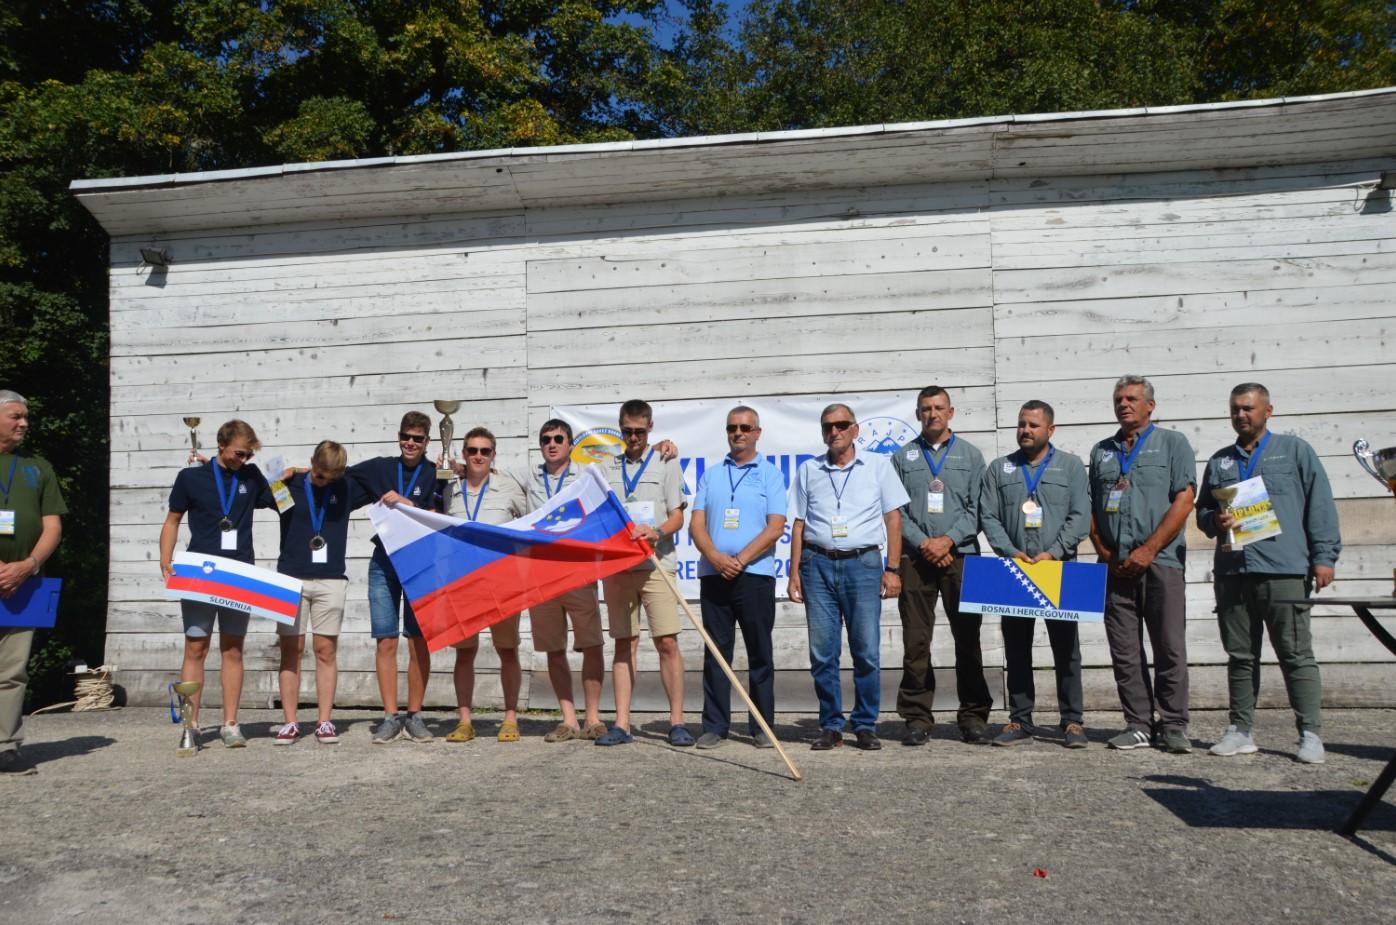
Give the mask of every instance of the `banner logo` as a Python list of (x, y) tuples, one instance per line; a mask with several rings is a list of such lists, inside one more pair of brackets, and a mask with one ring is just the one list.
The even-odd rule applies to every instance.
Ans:
[(874, 452), (884, 455), (891, 455), (917, 436), (917, 431), (900, 418), (888, 417), (872, 417), (859, 422), (859, 435), (856, 441), (857, 448), (862, 451)]
[(576, 436), (570, 458), (574, 462), (580, 464), (605, 463), (624, 452), (624, 441), (618, 429), (611, 427), (598, 427), (582, 431)]

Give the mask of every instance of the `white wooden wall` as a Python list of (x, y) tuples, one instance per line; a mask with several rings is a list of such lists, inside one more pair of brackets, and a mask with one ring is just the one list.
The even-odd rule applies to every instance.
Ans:
[[(560, 208), (423, 220), (375, 218), (318, 226), (235, 229), (167, 240), (176, 263), (158, 277), (137, 269), (136, 237), (112, 242), (112, 557), (107, 655), (135, 700), (158, 698), (179, 669), (178, 607), (161, 599), (155, 540), (188, 434), (179, 418), (197, 413), (206, 446), (219, 422), (238, 415), (255, 425), (265, 446), (303, 459), (323, 437), (345, 442), (353, 461), (390, 452), (399, 415), (436, 397), (467, 398), (456, 429), (483, 423), (500, 436), (503, 460), (521, 463), (550, 405), (766, 394), (903, 391), (938, 382), (954, 392), (958, 430), (990, 456), (1010, 450), (1017, 405), (1041, 397), (1058, 408), (1058, 445), (1080, 454), (1113, 430), (1111, 383), (1124, 371), (1149, 375), (1158, 387), (1158, 419), (1187, 433), (1201, 461), (1230, 439), (1225, 400), (1233, 383), (1257, 378), (1273, 390), (1277, 430), (1298, 432), (1318, 448), (1339, 493), (1347, 549), (1339, 566), (1338, 594), (1388, 593), (1396, 557), (1396, 507), (1347, 455), (1353, 438), (1396, 443), (1390, 350), (1396, 218), (1379, 200), (1365, 208), (1354, 188), (1381, 165), (1355, 163), (1242, 171), (1025, 179)], [(1396, 668), (1352, 616), (1321, 606), (1315, 637), (1330, 703), (1393, 703)], [(1211, 612), (1210, 549), (1194, 534), (1189, 564), (1189, 627), (1195, 706), (1224, 704), (1224, 663)], [(340, 703), (369, 705), (377, 701), (363, 582), (370, 530), (363, 519), (353, 529), (350, 602), (341, 650)], [(781, 707), (812, 710), (801, 608), (781, 604), (776, 634)], [(247, 702), (264, 704), (275, 695), (276, 639), (267, 626), (249, 636)], [(1103, 633), (1082, 628), (1089, 706), (1116, 706)], [(883, 615), (884, 710), (893, 711), (901, 651), (895, 605)], [(543, 658), (530, 652), (525, 620), (526, 703), (552, 705)], [(681, 640), (690, 671), (690, 709), (698, 710), (701, 643), (691, 630)], [(642, 646), (641, 705), (661, 704), (653, 652)], [(494, 653), (483, 647), (478, 701), (499, 702)], [(275, 517), (262, 513), (255, 533), (262, 564), (275, 565)], [(430, 702), (450, 705), (450, 653), (437, 655)], [(983, 636), (996, 690), (1002, 651), (996, 626)], [(937, 665), (950, 665), (949, 633), (937, 634)], [(1271, 670), (1265, 696), (1284, 698)], [(1040, 664), (1051, 665), (1042, 632)]]

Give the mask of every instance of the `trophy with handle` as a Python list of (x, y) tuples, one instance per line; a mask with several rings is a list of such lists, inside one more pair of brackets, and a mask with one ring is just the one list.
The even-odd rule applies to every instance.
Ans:
[(1389, 491), (1396, 495), (1396, 446), (1373, 451), (1366, 439), (1358, 439), (1353, 446), (1353, 453), (1360, 465)]
[[(1238, 493), (1238, 486), (1236, 484), (1212, 488), (1212, 496), (1219, 502), (1221, 511), (1229, 511)], [(1234, 528), (1228, 528), (1222, 550), (1229, 552), (1235, 541)]]
[(437, 469), (436, 476), (437, 480), (452, 480), (456, 475), (450, 465), (451, 455), (451, 445), (454, 433), (454, 423), (450, 415), (461, 407), (461, 401), (455, 400), (435, 400), (434, 405), (435, 409), (443, 415), (439, 428), (443, 465)]
[(188, 466), (195, 466), (199, 465), (197, 457), (200, 446), (197, 429), (201, 422), (201, 418), (197, 416), (186, 416), (182, 418), (184, 424), (190, 428), (190, 434), (191, 448)]
[(177, 757), (193, 757), (199, 749), (197, 730), (193, 721), (193, 698), (200, 691), (202, 684), (196, 681), (181, 681), (170, 684), (170, 690), (178, 699), (178, 720), (182, 725), (180, 742), (176, 753)]

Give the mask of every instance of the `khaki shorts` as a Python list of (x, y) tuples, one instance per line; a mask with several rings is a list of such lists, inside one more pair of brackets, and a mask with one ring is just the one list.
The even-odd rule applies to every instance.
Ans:
[(567, 619), (571, 619), (574, 652), (603, 645), (600, 612), (595, 584), (581, 587), (529, 609), (534, 651), (549, 653), (565, 651), (567, 642)]
[[(495, 649), (516, 649), (519, 645), (519, 637), (520, 615), (517, 614), (491, 626), (488, 631), (491, 635), (491, 640)], [(473, 649), (479, 646), (480, 634), (478, 633), (452, 647), (459, 649)]]
[(338, 636), (341, 631), (348, 581), (347, 579), (303, 579), (302, 584), (302, 596), (295, 624), (291, 626), (277, 623), (277, 634), (284, 636), (296, 636), (305, 633), (307, 629), (317, 635)]
[(638, 637), (640, 630), (640, 612), (642, 603), (648, 621), (651, 637), (656, 638), (678, 634), (681, 628), (675, 595), (657, 569), (644, 569), (619, 573), (603, 580), (603, 593), (608, 612), (610, 636), (615, 639)]

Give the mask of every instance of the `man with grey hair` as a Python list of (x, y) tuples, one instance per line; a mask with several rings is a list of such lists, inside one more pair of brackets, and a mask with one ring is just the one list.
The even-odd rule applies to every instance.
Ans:
[[(1195, 454), (1183, 433), (1157, 427), (1151, 419), (1156, 406), (1152, 383), (1138, 375), (1125, 375), (1118, 380), (1113, 391), (1113, 409), (1119, 428), (1116, 434), (1097, 443), (1090, 454), (1089, 471), (1092, 512), (1090, 538), (1101, 562), (1109, 567), (1104, 623), (1127, 728), (1106, 743), (1113, 749), (1129, 750), (1157, 743), (1170, 752), (1182, 755), (1192, 750), (1187, 735), (1189, 693), (1186, 650), (1185, 555), (1184, 531), (1196, 497)], [(1142, 647), (1146, 629), (1155, 661), (1152, 680)]]
[[(27, 401), (16, 392), (0, 389), (0, 599), (12, 598), (25, 583), (41, 574), (45, 562), (54, 554), (61, 537), (61, 515), (68, 512), (52, 469), (46, 460), (18, 452), (29, 426)], [(27, 684), (27, 666), (34, 629), (0, 626), (0, 773), (34, 774), (34, 766), (21, 754), (23, 701)]]

